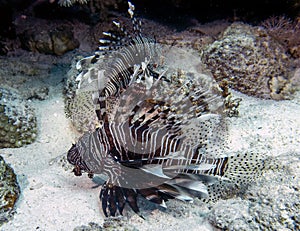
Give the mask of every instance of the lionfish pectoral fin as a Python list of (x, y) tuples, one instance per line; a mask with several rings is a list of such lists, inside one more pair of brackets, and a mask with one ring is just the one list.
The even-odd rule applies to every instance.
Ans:
[(199, 171), (205, 171), (210, 170), (215, 168), (216, 166), (215, 164), (211, 164), (201, 163), (202, 164), (198, 164), (182, 165), (178, 165), (168, 166), (164, 167), (164, 170), (182, 170)]
[(173, 185), (175, 185), (181, 187), (181, 189), (187, 192), (192, 195), (203, 198), (208, 196), (207, 186), (202, 182), (197, 180), (193, 180), (177, 178), (170, 181), (169, 181), (166, 183)]
[(168, 184), (169, 183), (164, 183), (164, 184), (157, 186), (159, 192), (167, 196), (172, 199), (175, 198), (179, 199), (179, 200), (192, 202), (193, 200), (193, 199), (192, 195), (187, 192), (180, 187), (180, 186)]
[[(175, 177), (156, 187), (160, 194), (160, 195), (164, 195), (163, 199), (177, 198), (178, 199), (184, 201), (192, 202), (194, 197), (205, 199), (210, 196), (210, 190), (208, 190), (208, 186), (211, 190), (211, 185), (219, 184), (221, 181), (221, 177), (203, 174), (182, 173), (178, 173)], [(223, 182), (223, 177), (222, 180)]]
[(100, 196), (99, 196), (102, 203), (102, 209), (105, 216), (108, 217), (108, 214), (106, 210), (108, 205), (107, 203), (108, 199), (107, 201), (108, 197), (108, 190), (106, 186), (106, 183), (104, 183), (100, 192)]
[(139, 194), (149, 201), (150, 201), (164, 208), (167, 208), (165, 201), (166, 201), (171, 198), (165, 195), (160, 193), (158, 189), (154, 187), (150, 187), (152, 188), (139, 189), (138, 192)]
[(117, 186), (112, 185), (111, 183), (105, 182), (102, 187), (101, 191), (100, 192), (100, 199), (102, 203), (102, 208), (103, 212), (106, 217), (112, 216), (116, 216), (116, 215), (118, 211), (121, 216), (123, 211), (126, 201), (123, 193), (121, 188)]
[(121, 215), (123, 215), (123, 210), (126, 204), (127, 203), (134, 212), (144, 219), (144, 218), (140, 213), (137, 203), (137, 196), (138, 194), (135, 189), (123, 188), (112, 184), (108, 182), (105, 182), (102, 187), (100, 194), (100, 199), (102, 203), (102, 209), (105, 216), (108, 217), (112, 216), (113, 217), (117, 215), (118, 212)]
[(139, 215), (142, 219), (146, 219), (140, 214), (139, 208), (137, 204), (137, 195), (138, 195), (136, 190), (135, 189), (123, 188), (124, 196), (125, 194), (126, 201), (134, 212)]
[[(199, 174), (185, 173), (181, 173), (176, 176), (184, 179), (188, 179), (197, 181), (201, 181), (202, 182), (206, 185), (210, 185), (215, 183), (219, 181), (220, 181), (220, 177), (216, 176), (209, 175), (203, 174)], [(223, 178), (222, 179), (223, 181)]]
[(148, 164), (150, 165), (145, 165), (141, 168), (139, 168), (145, 172), (152, 174), (161, 178), (170, 179), (171, 179), (170, 177), (164, 174), (162, 166), (157, 164)]
[(215, 168), (216, 166), (215, 164), (202, 163), (198, 164), (186, 165), (185, 169), (187, 170), (200, 171), (205, 171), (210, 170)]
[(163, 200), (161, 204), (160, 205), (161, 207), (166, 208), (167, 208), (167, 206), (164, 200)]
[(166, 156), (166, 158), (171, 159), (183, 160), (187, 160), (187, 157), (186, 157), (184, 152), (180, 151), (176, 151), (174, 152), (170, 152), (169, 155)]

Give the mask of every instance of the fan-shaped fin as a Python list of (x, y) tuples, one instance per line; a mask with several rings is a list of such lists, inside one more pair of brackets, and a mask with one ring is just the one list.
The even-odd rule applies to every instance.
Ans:
[(140, 213), (137, 203), (137, 195), (138, 195), (136, 191), (137, 190), (131, 189), (123, 188), (124, 196), (125, 194), (126, 201), (134, 212), (138, 214), (140, 217), (144, 219), (144, 218)]
[(113, 185), (109, 182), (105, 182), (102, 187), (100, 194), (100, 199), (102, 202), (102, 206), (103, 212), (106, 217), (112, 216), (116, 216), (116, 213), (119, 212), (121, 216), (126, 203), (130, 206), (133, 211), (138, 214), (143, 218), (139, 213), (139, 209), (137, 203), (137, 192), (133, 189), (124, 188), (117, 186)]
[(263, 154), (251, 152), (246, 152), (239, 154), (235, 155), (228, 158), (228, 163), (225, 171), (223, 176), (232, 182), (240, 185), (246, 183), (250, 183), (259, 176), (263, 174), (267, 170), (277, 168), (277, 165), (275, 161), (275, 158), (271, 157), (267, 157)]

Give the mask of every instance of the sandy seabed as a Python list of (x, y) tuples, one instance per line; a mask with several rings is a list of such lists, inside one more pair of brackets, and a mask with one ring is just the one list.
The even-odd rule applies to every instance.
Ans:
[[(76, 136), (64, 114), (64, 105), (62, 93), (62, 85), (50, 89), (50, 98), (43, 101), (33, 101), (38, 120), (39, 134), (36, 141), (32, 144), (18, 149), (1, 149), (0, 153), (16, 172), (21, 189), (21, 195), (16, 206), (16, 212), (11, 220), (0, 227), (4, 231), (19, 230), (17, 231), (34, 230), (52, 231), (57, 230), (72, 230), (76, 227), (93, 222), (101, 225), (104, 221), (104, 216), (101, 210), (99, 195), (100, 188), (85, 175), (81, 177), (75, 177), (69, 168), (61, 161), (72, 143), (76, 141)], [(250, 150), (276, 156), (292, 152), (300, 156), (300, 96), (299, 91), (293, 100), (285, 101), (262, 100), (235, 93), (233, 95), (243, 99), (240, 106), (240, 116), (236, 118), (230, 118), (230, 131), (229, 144), (233, 151)], [(142, 219), (137, 215), (125, 209), (125, 219), (127, 223), (139, 230), (214, 230), (213, 226), (207, 221), (203, 215), (205, 207), (173, 200), (166, 203), (171, 209), (167, 211), (156, 209), (143, 211), (146, 219)]]

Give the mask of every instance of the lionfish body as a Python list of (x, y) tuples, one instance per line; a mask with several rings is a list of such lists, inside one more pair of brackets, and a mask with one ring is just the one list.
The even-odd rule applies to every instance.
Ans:
[[(223, 117), (222, 112), (221, 97), (213, 94), (202, 86), (195, 76), (184, 79), (174, 78), (174, 70), (163, 66), (157, 67), (160, 51), (156, 43), (140, 34), (139, 24), (133, 16), (133, 5), (129, 2), (129, 12), (133, 22), (134, 30), (139, 32), (134, 36), (129, 36), (125, 39), (109, 34), (113, 41), (126, 40), (126, 48), (119, 47), (119, 43), (115, 42), (113, 47), (104, 46), (106, 52), (102, 57), (98, 51), (95, 56), (87, 58), (80, 62), (81, 68), (89, 61), (88, 69), (82, 71), (78, 78), (80, 81), (79, 90), (93, 92), (92, 98), (96, 108), (96, 113), (102, 125), (95, 130), (86, 133), (69, 149), (67, 157), (69, 162), (75, 166), (74, 171), (75, 175), (80, 175), (85, 171), (91, 176), (95, 174), (104, 174), (109, 178), (102, 187), (100, 195), (105, 216), (114, 216), (122, 212), (126, 203), (138, 214), (139, 210), (137, 203), (137, 196), (141, 195), (148, 200), (163, 206), (166, 200), (175, 198), (186, 201), (192, 201), (194, 197), (212, 199), (223, 192), (215, 192), (218, 188), (219, 182), (230, 182), (234, 184), (249, 182), (265, 168), (264, 161), (259, 155), (248, 153), (241, 155), (229, 155), (225, 148), (227, 130), (226, 121)], [(118, 101), (111, 112), (107, 112), (106, 107), (112, 98)], [(115, 23), (121, 31), (125, 31), (119, 24)], [(108, 40), (100, 42), (108, 44)]]

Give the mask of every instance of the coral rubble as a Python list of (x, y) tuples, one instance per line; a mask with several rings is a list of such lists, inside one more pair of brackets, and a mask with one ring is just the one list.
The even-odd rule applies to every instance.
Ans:
[(8, 88), (1, 87), (0, 90), (0, 148), (7, 148), (20, 147), (26, 144), (30, 144), (35, 140), (37, 133), (37, 126), (36, 117), (33, 108), (25, 101), (22, 98), (15, 90)]
[(0, 186), (1, 184), (0, 191), (0, 225), (7, 221), (10, 217), (11, 216), (16, 202), (19, 197), (20, 191), (16, 176), (13, 170), (10, 166), (5, 163), (4, 159), (0, 156)]
[(291, 76), (289, 58), (284, 49), (280, 44), (270, 37), (264, 29), (240, 23), (234, 23), (224, 31), (221, 38), (210, 45), (203, 51), (202, 60), (212, 72), (215, 79), (219, 82), (226, 80), (231, 87), (243, 93), (261, 98), (284, 99), (288, 97), (291, 91), (290, 80)]

